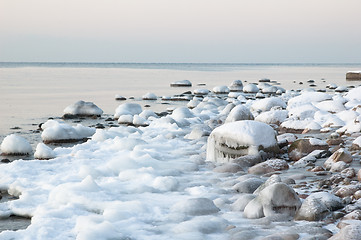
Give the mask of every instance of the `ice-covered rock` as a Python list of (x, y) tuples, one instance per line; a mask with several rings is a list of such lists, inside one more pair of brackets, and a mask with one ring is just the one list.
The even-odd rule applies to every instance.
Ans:
[(314, 105), (321, 110), (327, 111), (333, 113), (341, 112), (342, 111), (346, 110), (342, 102), (333, 100), (328, 100), (320, 102)]
[(172, 206), (171, 211), (174, 212), (182, 213), (187, 215), (196, 216), (203, 215), (207, 215), (216, 213), (220, 211), (220, 209), (216, 207), (213, 201), (207, 198), (193, 198), (183, 201), (179, 202)]
[(90, 117), (95, 116), (100, 116), (103, 114), (103, 110), (102, 110), (92, 102), (79, 101), (75, 103), (66, 107), (64, 110), (64, 118), (70, 118), (78, 116), (86, 116)]
[(179, 80), (181, 81), (176, 81), (171, 83), (170, 86), (173, 87), (191, 87), (192, 85), (192, 83), (188, 80)]
[(241, 80), (234, 80), (230, 86), (229, 87), (230, 91), (233, 92), (239, 92), (243, 91), (243, 84)]
[(200, 89), (196, 89), (192, 92), (196, 95), (206, 95), (210, 93), (211, 92), (207, 89), (202, 89), (204, 88)]
[(32, 148), (29, 142), (24, 138), (16, 134), (13, 134), (6, 136), (2, 142), (1, 147), (2, 156), (3, 155), (28, 155), (32, 152)]
[(286, 161), (281, 159), (270, 159), (264, 162), (260, 163), (259, 163), (253, 166), (248, 169), (248, 173), (260, 175), (277, 171), (280, 171), (288, 169), (289, 167)]
[(336, 234), (330, 238), (328, 239), (331, 240), (359, 240), (361, 235), (361, 223), (358, 221), (357, 223), (351, 224), (348, 225), (344, 227)]
[(282, 214), (283, 215), (293, 217), (301, 206), (301, 202), (295, 191), (290, 187), (286, 184), (277, 182), (267, 187), (260, 191), (259, 195), (248, 203), (244, 210), (244, 216), (248, 218), (255, 218), (268, 217)]
[(255, 119), (257, 121), (259, 121), (268, 124), (276, 124), (278, 125), (285, 121), (288, 116), (288, 111), (286, 110), (270, 110), (272, 111), (268, 111), (260, 113)]
[(264, 181), (259, 178), (250, 178), (236, 184), (231, 188), (235, 190), (239, 193), (253, 193), (260, 185), (264, 183)]
[(254, 119), (253, 115), (247, 107), (241, 104), (236, 106), (230, 111), (225, 121), (226, 123), (238, 121), (243, 120), (252, 120)]
[(288, 101), (288, 108), (293, 108), (302, 105), (311, 103), (315, 103), (327, 100), (331, 100), (332, 98), (332, 96), (326, 93), (318, 92), (304, 92), (300, 95), (292, 98)]
[(133, 125), (139, 127), (137, 126), (142, 126), (142, 127), (150, 125), (149, 124), (149, 122), (144, 118), (138, 115), (135, 115), (133, 118), (133, 122), (132, 120)]
[(296, 161), (307, 155), (315, 150), (328, 150), (329, 146), (328, 146), (327, 142), (318, 139), (312, 138), (302, 138), (304, 139), (299, 139), (292, 143), (289, 148), (288, 150), (289, 158), (294, 161)]
[(329, 170), (330, 168), (331, 170), (332, 166), (338, 162), (351, 163), (353, 159), (352, 155), (346, 150), (344, 148), (340, 148), (329, 157), (324, 163), (324, 167)]
[(231, 91), (230, 90), (227, 86), (217, 86), (213, 88), (212, 91), (217, 94), (227, 94)]
[(123, 101), (126, 100), (126, 97), (122, 96), (123, 95), (116, 94), (115, 96), (115, 100)]
[(54, 151), (49, 147), (43, 143), (38, 143), (38, 144), (36, 148), (36, 152), (35, 150), (34, 157), (37, 159), (41, 159), (45, 160), (55, 158), (56, 155)]
[(72, 126), (68, 124), (60, 122), (53, 120), (49, 120), (43, 124), (42, 127), (43, 131), (41, 135), (42, 139), (44, 143), (59, 142), (70, 142), (82, 140), (86, 139), (92, 136), (95, 132), (95, 128), (86, 127), (80, 124), (75, 125), (77, 126)]
[(119, 124), (130, 125), (134, 124), (133, 123), (133, 115), (127, 114), (125, 115), (120, 115), (117, 121), (118, 121)]
[(351, 149), (354, 150), (361, 150), (361, 136), (360, 136), (356, 138), (352, 143)]
[(243, 195), (239, 196), (237, 200), (231, 206), (233, 211), (244, 211), (244, 210), (248, 203), (256, 197), (256, 195), (252, 194), (241, 194)]
[(248, 84), (243, 87), (243, 92), (248, 93), (255, 93), (259, 92), (259, 89), (256, 84), (250, 83), (252, 84)]
[(286, 108), (287, 106), (286, 104), (281, 98), (277, 97), (270, 97), (272, 98), (267, 98), (255, 101), (252, 105), (251, 108), (252, 111), (256, 111), (259, 110), (263, 111), (267, 111), (271, 110), (271, 108), (275, 107)]
[(142, 108), (139, 104), (135, 103), (125, 103), (118, 106), (115, 111), (114, 118), (117, 119), (121, 116), (124, 115), (130, 115), (135, 116), (133, 115), (138, 115), (142, 112)]
[(143, 98), (141, 99), (146, 100), (157, 100), (157, 96), (153, 93), (147, 93), (141, 97)]
[(147, 109), (145, 110), (144, 110), (138, 115), (141, 117), (147, 120), (151, 118), (151, 117), (154, 118), (158, 118), (158, 116), (154, 111)]
[(346, 99), (350, 101), (352, 100), (356, 100), (361, 101), (361, 86), (358, 87), (353, 89), (348, 92), (345, 96)]
[(245, 155), (257, 155), (261, 149), (266, 152), (277, 153), (280, 151), (277, 143), (276, 136), (274, 129), (265, 123), (249, 120), (227, 123), (213, 130), (207, 142), (207, 159), (216, 162), (227, 162), (232, 159)]

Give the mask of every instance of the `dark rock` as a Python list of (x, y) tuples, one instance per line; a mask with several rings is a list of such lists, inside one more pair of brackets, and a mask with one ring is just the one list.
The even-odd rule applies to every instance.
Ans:
[(315, 150), (328, 150), (328, 145), (319, 145), (311, 144), (310, 139), (299, 139), (297, 140), (291, 144), (288, 150), (290, 160), (295, 161), (296, 161), (307, 155)]

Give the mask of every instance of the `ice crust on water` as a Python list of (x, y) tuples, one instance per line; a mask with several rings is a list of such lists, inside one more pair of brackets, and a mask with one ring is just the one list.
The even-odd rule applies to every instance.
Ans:
[(1, 145), (1, 150), (2, 154), (9, 155), (26, 155), (32, 153), (32, 148), (29, 142), (24, 138), (16, 134), (12, 134), (5, 137)]

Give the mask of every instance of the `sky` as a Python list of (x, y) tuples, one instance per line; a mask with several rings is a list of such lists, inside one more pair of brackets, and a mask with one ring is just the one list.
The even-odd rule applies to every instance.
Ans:
[(0, 62), (192, 62), (231, 63), (361, 63), (361, 0), (355, 0), (181, 0), (17, 0), (0, 0)]

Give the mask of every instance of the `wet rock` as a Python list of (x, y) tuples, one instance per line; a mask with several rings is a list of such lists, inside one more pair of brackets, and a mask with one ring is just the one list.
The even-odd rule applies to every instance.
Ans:
[[(341, 148), (335, 152), (326, 160), (324, 164), (325, 168), (329, 170), (330, 169), (335, 165), (337, 165), (333, 168), (337, 168), (342, 170), (345, 168), (341, 169), (343, 165), (344, 166), (346, 166), (345, 163), (351, 163), (353, 159), (352, 155), (346, 150), (343, 148)], [(342, 166), (338, 166), (338, 165), (342, 164)], [(339, 162), (343, 162), (344, 163), (339, 163)]]
[(192, 85), (192, 83), (188, 80), (182, 80), (180, 81), (176, 81), (171, 83), (170, 86), (173, 87), (191, 87)]
[(296, 161), (307, 155), (315, 150), (328, 150), (328, 145), (322, 141), (317, 140), (317, 139), (312, 138), (310, 139), (299, 139), (292, 143), (288, 150), (289, 156), (289, 157), (292, 161)]
[(234, 185), (232, 189), (233, 189), (240, 193), (253, 193), (260, 185), (264, 183), (264, 181), (258, 178), (249, 178), (244, 181), (240, 182), (235, 185)]
[(351, 179), (354, 178), (356, 176), (356, 172), (354, 168), (347, 168), (343, 170), (342, 169), (341, 174), (343, 176)]
[(244, 209), (250, 201), (254, 199), (257, 196), (253, 194), (242, 194), (231, 206), (233, 211), (244, 211)]
[(261, 162), (263, 162), (266, 157), (265, 154), (261, 154), (263, 153), (256, 155), (247, 155), (239, 157), (230, 161), (233, 163), (235, 163), (245, 168), (246, 167), (250, 167), (255, 165)]
[(300, 238), (299, 234), (293, 233), (278, 233), (274, 234), (267, 236), (261, 239), (264, 240), (296, 240)]
[(321, 223), (313, 222), (312, 223), (300, 225), (290, 228), (290, 231), (300, 233), (298, 234), (306, 233), (312, 236), (311, 239), (327, 239), (333, 235), (331, 231), (327, 229), (323, 228), (325, 226)]
[(361, 190), (359, 190), (355, 192), (354, 195), (353, 195), (356, 200), (361, 199)]
[(338, 233), (329, 239), (332, 240), (359, 240), (361, 235), (361, 223), (357, 223), (359, 224), (351, 224), (346, 226), (341, 229), (339, 233)]
[(240, 165), (239, 165), (235, 163), (226, 163), (213, 169), (214, 172), (223, 173), (236, 173), (244, 170), (243, 169)]
[(351, 185), (343, 186), (336, 191), (335, 194), (337, 196), (341, 198), (346, 198), (344, 197), (352, 196), (356, 191), (361, 190), (361, 184), (357, 184), (359, 185)]
[(196, 216), (203, 215), (207, 215), (215, 213), (216, 213), (221, 210), (220, 209), (216, 207), (212, 200), (211, 200), (207, 198), (192, 198), (187, 200), (176, 203), (171, 209), (171, 211), (176, 212), (183, 213), (189, 215)]
[(249, 168), (248, 171), (251, 174), (255, 174), (260, 175), (277, 171), (280, 171), (288, 169), (289, 167), (286, 161), (281, 159), (271, 159), (264, 162), (257, 164), (256, 165)]
[(318, 199), (317, 198), (313, 198), (309, 196), (310, 197), (306, 198), (301, 207), (297, 213), (295, 217), (295, 221), (296, 220), (319, 221), (329, 214), (330, 212), (324, 204)]
[(287, 216), (294, 216), (297, 211), (301, 205), (301, 201), (293, 189), (287, 185), (283, 183), (275, 183), (263, 189), (256, 198), (249, 202), (245, 208), (244, 212), (244, 216), (248, 218), (258, 218), (272, 216), (281, 214)]

